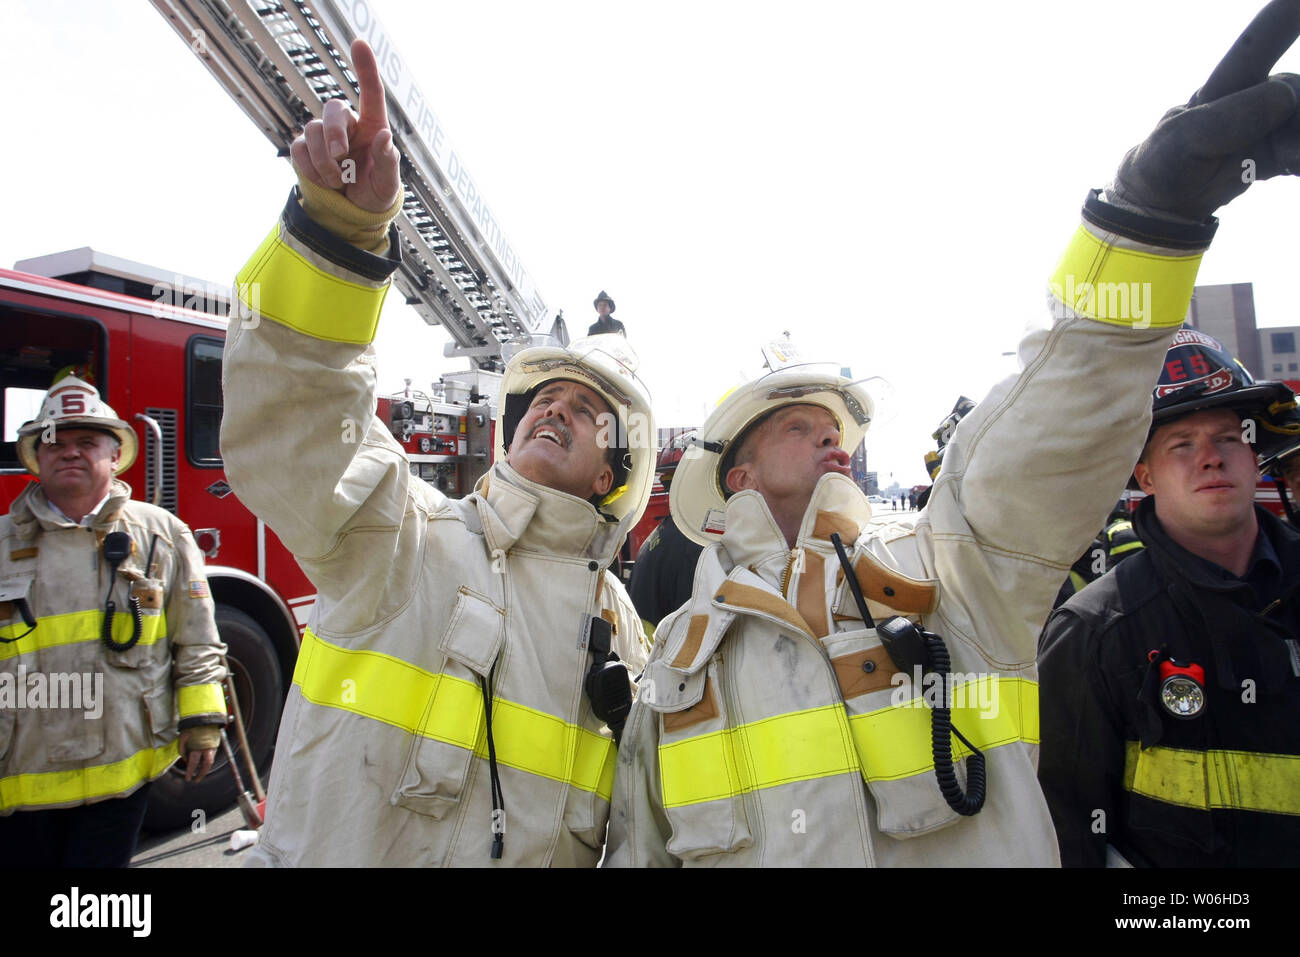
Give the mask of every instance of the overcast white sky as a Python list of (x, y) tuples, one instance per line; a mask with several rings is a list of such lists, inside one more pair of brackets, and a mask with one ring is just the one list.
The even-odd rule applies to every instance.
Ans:
[[(1025, 324), (1043, 314), (1045, 285), (1089, 187), (1104, 186), (1126, 149), (1143, 138), (1167, 108), (1192, 94), (1259, 5), (1205, 0), (1073, 0), (971, 3), (731, 2), (414, 2), (370, 0), (550, 307), (582, 333), (598, 289), (609, 290), (639, 352), (660, 425), (698, 424), (735, 379), (758, 370), (759, 344), (789, 330), (804, 352), (893, 382), (896, 417), (868, 438), (870, 466), (909, 484), (921, 481), (929, 435), (960, 392), (977, 399), (1014, 366), (1008, 358)], [(0, 0), (0, 66), (7, 89), (0, 264), (82, 245), (171, 270), (227, 282), (270, 227), (292, 183), (291, 171), (151, 5), (140, 0)], [(1263, 182), (1220, 214), (1224, 223), (1201, 271), (1201, 283), (1252, 281), (1261, 326), (1300, 324), (1292, 288), (1300, 182)], [(393, 296), (378, 345), (384, 388), (397, 389), (406, 375), (420, 385), (465, 362), (442, 359), (443, 330), (428, 327)], [(1105, 402), (1105, 395), (1061, 396), (1062, 428), (1076, 402)], [(1292, 50), (1277, 68), (1300, 72), (1300, 51)]]

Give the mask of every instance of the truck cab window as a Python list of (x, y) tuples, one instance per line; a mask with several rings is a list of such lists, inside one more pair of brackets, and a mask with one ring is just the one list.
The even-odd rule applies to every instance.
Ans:
[(221, 376), (223, 343), (221, 339), (196, 335), (189, 342), (189, 352), (187, 382), (187, 452), (191, 463), (197, 466), (219, 468), (222, 464), (219, 448), (219, 436), (222, 408)]

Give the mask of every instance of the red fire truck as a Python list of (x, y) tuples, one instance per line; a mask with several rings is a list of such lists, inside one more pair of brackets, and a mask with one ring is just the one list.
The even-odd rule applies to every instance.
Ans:
[(429, 393), (412, 390), (408, 379), (404, 392), (378, 399), (377, 414), (406, 451), (412, 473), (451, 497), (458, 498), (469, 493), (491, 464), (494, 446), (494, 420), (501, 374), (475, 369), (443, 375)]

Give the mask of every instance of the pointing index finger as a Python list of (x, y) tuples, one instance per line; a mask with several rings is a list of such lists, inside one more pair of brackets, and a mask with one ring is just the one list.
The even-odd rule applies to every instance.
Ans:
[(1256, 16), (1219, 63), (1203, 86), (1192, 98), (1190, 106), (1204, 104), (1265, 81), (1276, 62), (1300, 35), (1300, 0), (1272, 0), (1269, 4)]
[(388, 128), (385, 93), (378, 66), (373, 52), (366, 41), (358, 38), (350, 45), (354, 71), (360, 85), (360, 124), (368, 131), (372, 133)]

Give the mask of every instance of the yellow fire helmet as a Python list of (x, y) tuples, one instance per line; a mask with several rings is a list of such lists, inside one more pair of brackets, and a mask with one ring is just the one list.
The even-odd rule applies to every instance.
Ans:
[(684, 535), (705, 546), (720, 540), (725, 528), (725, 501), (731, 493), (723, 483), (736, 449), (745, 432), (762, 418), (784, 406), (802, 404), (817, 405), (827, 410), (837, 422), (841, 447), (852, 454), (861, 443), (875, 412), (875, 402), (863, 383), (851, 381), (824, 364), (805, 364), (785, 367), (737, 387), (725, 395), (703, 425), (680, 460), (670, 490), (670, 506), (673, 519)]
[(630, 528), (638, 521), (649, 499), (655, 471), (657, 436), (648, 391), (636, 374), (638, 358), (622, 335), (607, 334), (580, 338), (567, 346), (551, 345), (526, 348), (510, 358), (502, 377), (500, 418), (496, 432), (495, 460), (503, 461), (513, 439), (515, 429), (525, 413), (534, 393), (543, 385), (553, 380), (569, 380), (585, 385), (602, 396), (614, 414), (614, 421), (598, 424), (598, 440), (608, 440), (624, 452), (616, 465), (612, 490), (597, 504), (598, 510)]
[(34, 475), (40, 475), (36, 452), (37, 445), (47, 434), (52, 435), (51, 429), (89, 429), (111, 434), (121, 443), (120, 456), (114, 474), (121, 474), (132, 465), (137, 455), (138, 441), (134, 430), (102, 399), (94, 386), (70, 374), (56, 382), (46, 394), (36, 418), (20, 427), (16, 447), (19, 460)]

